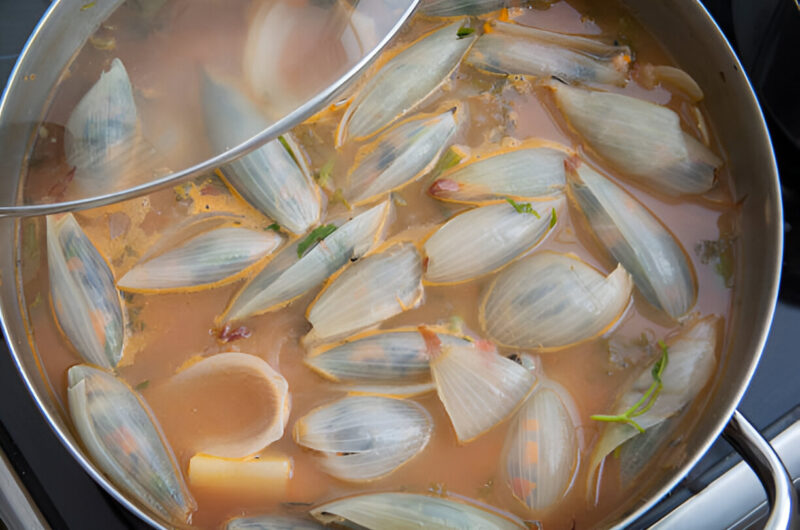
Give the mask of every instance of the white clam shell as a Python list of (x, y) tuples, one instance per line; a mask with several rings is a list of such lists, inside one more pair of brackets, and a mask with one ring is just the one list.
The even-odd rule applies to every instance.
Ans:
[(339, 228), (310, 250), (300, 259), (297, 255), (297, 245), (291, 245), (282, 251), (237, 294), (225, 316), (225, 320), (236, 320), (282, 307), (311, 289), (319, 285), (353, 259), (359, 259), (379, 244), (390, 221), (392, 206), (390, 201), (384, 201), (344, 223)]
[(239, 227), (220, 227), (192, 237), (174, 248), (137, 264), (118, 281), (118, 286), (124, 290), (173, 290), (197, 288), (224, 281), (271, 253), (281, 245), (284, 237), (271, 230), (256, 230)]
[(613, 46), (591, 38), (569, 35), (495, 20), (492, 24), (492, 31), (481, 36), (472, 48), (465, 61), (475, 67), (491, 73), (528, 75), (547, 78), (554, 76), (566, 82), (595, 83), (625, 86), (630, 59), (630, 50), (625, 46)]
[(673, 111), (665, 107), (629, 96), (570, 87), (557, 83), (551, 83), (559, 109), (563, 112), (570, 124), (593, 150), (631, 178), (657, 191), (670, 195), (700, 194), (710, 190), (714, 183), (715, 170), (722, 165), (722, 160), (696, 139), (682, 130), (679, 116)]
[(433, 167), (445, 147), (456, 131), (458, 124), (456, 115), (457, 107), (442, 113), (411, 118), (386, 131), (371, 144), (365, 146), (358, 152), (356, 164), (347, 177), (348, 194), (350, 202), (356, 205), (372, 200), (388, 192), (401, 188), (419, 178)]
[(422, 2), (419, 9), (422, 14), (429, 16), (436, 16), (445, 17), (463, 15), (477, 15), (501, 9), (514, 3), (510, 0), (428, 0)]
[(124, 334), (123, 310), (118, 292), (114, 284), (113, 275), (105, 261), (80, 227), (71, 213), (63, 216), (47, 216), (47, 241), (48, 263), (52, 303), (59, 326), (76, 350), (87, 362), (106, 368), (114, 368), (122, 357)]
[(68, 373), (69, 386), (68, 391), (69, 409), (73, 422), (83, 444), (95, 463), (112, 481), (150, 509), (171, 521), (181, 523), (187, 522), (196, 505), (187, 488), (173, 454), (147, 406), (126, 384), (104, 371), (85, 365), (71, 367)]
[(524, 258), (502, 272), (490, 286), (480, 308), (480, 320), (489, 338), (503, 345), (522, 348), (560, 348), (592, 338), (608, 330), (621, 316), (629, 304), (633, 283), (630, 276), (620, 264), (610, 275), (605, 276), (576, 257), (566, 254), (543, 252)]
[(326, 286), (308, 310), (307, 318), (314, 328), (303, 339), (306, 344), (335, 340), (372, 326), (414, 307), (421, 302), (423, 294), (422, 279), (422, 261), (419, 251), (411, 243), (398, 243), (381, 252), (365, 258), (347, 267)]
[(324, 527), (314, 521), (298, 518), (278, 516), (265, 515), (261, 516), (231, 519), (226, 525), (225, 530), (318, 530)]
[(448, 221), (426, 240), (423, 251), (428, 259), (424, 276), (426, 283), (437, 284), (455, 283), (474, 279), (500, 269), (539, 244), (550, 231), (553, 218), (552, 212), (560, 210), (564, 202), (563, 196), (549, 201), (536, 202), (531, 205), (536, 214), (521, 212), (507, 202), (482, 206), (457, 215)]
[(337, 144), (341, 145), (349, 138), (357, 139), (370, 136), (412, 110), (437, 89), (456, 68), (475, 38), (474, 34), (460, 39), (457, 35), (459, 28), (466, 24), (465, 20), (447, 25), (424, 36), (407, 47), (382, 66), (360, 91), (346, 112), (339, 127)]
[[(320, 191), (314, 182), (300, 150), (288, 134), (271, 141), (254, 151), (220, 169), (226, 179), (244, 199), (273, 219), (282, 227), (296, 234), (301, 234), (320, 221), (321, 203)], [(207, 131), (212, 148), (219, 153), (235, 147), (268, 127), (269, 123), (261, 115), (259, 109), (234, 87), (210, 75), (205, 73), (202, 93)]]
[(341, 525), (347, 527), (352, 525), (372, 530), (409, 530), (423, 528), (460, 529), (520, 530), (528, 528), (520, 519), (512, 515), (489, 511), (475, 503), (469, 502), (462, 498), (447, 498), (439, 496), (408, 493), (388, 492), (366, 494), (335, 500), (313, 508), (309, 513), (324, 524)]
[(681, 246), (671, 233), (640, 203), (624, 190), (583, 163), (568, 173), (568, 192), (586, 218), (594, 233), (615, 259), (619, 261), (631, 275), (637, 287), (648, 301), (674, 318), (684, 315), (694, 305), (697, 292), (693, 267)]
[(478, 204), (509, 197), (517, 201), (535, 201), (546, 200), (562, 194), (565, 188), (565, 175), (564, 162), (570, 155), (564, 146), (548, 145), (543, 142), (529, 142), (529, 146), (500, 151), (466, 164), (458, 166), (444, 173), (434, 182), (429, 191), (431, 195), (440, 200)]
[(298, 420), (294, 427), (294, 440), (300, 445), (316, 452), (318, 461), (325, 472), (339, 479), (351, 481), (365, 481), (377, 479), (392, 472), (418, 454), (426, 447), (433, 429), (433, 423), (427, 411), (420, 405), (411, 401), (371, 396), (352, 396), (317, 408)]
[[(721, 318), (712, 315), (698, 321), (672, 339), (666, 341), (668, 349), (668, 361), (661, 376), (663, 386), (651, 407), (643, 413), (633, 418), (643, 429), (649, 430), (676, 414), (689, 404), (709, 382), (716, 366), (716, 352), (721, 323)], [(606, 423), (590, 459), (588, 479), (590, 486), (593, 482), (597, 468), (604, 458), (622, 444), (640, 434), (636, 428), (626, 423)], [(622, 394), (612, 414), (621, 414), (637, 403), (654, 382), (652, 372), (653, 362), (642, 369), (641, 373)]]

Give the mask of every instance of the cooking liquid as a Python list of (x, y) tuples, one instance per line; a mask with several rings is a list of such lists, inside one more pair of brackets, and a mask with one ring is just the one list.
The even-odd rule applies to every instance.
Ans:
[[(226, 344), (220, 341), (216, 319), (246, 280), (189, 294), (123, 294), (127, 318), (126, 346), (117, 374), (141, 392), (160, 422), (185, 474), (190, 458), (203, 448), (203, 442), (228, 433), (248, 433), (248, 425), (264, 416), (262, 392), (257, 383), (240, 377), (207, 382), (200, 388), (178, 392), (168, 381), (181, 367), (201, 357), (227, 351), (241, 351), (262, 357), (288, 380), (293, 408), (284, 436), (265, 450), (265, 454), (282, 453), (293, 458), (294, 469), (285, 498), (242, 499), (191, 488), (199, 507), (192, 520), (197, 527), (218, 527), (231, 517), (265, 513), (303, 515), (311, 505), (358, 492), (377, 491), (444, 492), (466, 496), (550, 528), (586, 528), (637, 500), (643, 481), (658, 480), (660, 470), (681, 464), (680, 434), (671, 434), (671, 442), (633, 484), (621, 485), (613, 456), (608, 458), (596, 507), (586, 489), (589, 456), (604, 424), (589, 419), (590, 415), (612, 411), (620, 390), (656, 357), (633, 345), (644, 332), (652, 342), (679, 330), (681, 326), (651, 307), (635, 289), (633, 302), (613, 331), (592, 342), (540, 355), (544, 372), (570, 391), (581, 417), (580, 429), (585, 441), (576, 478), (562, 501), (545, 513), (531, 513), (512, 496), (502, 477), (501, 449), (509, 426), (507, 420), (466, 446), (458, 446), (450, 421), (434, 392), (413, 399), (430, 411), (435, 427), (431, 441), (421, 454), (383, 479), (361, 485), (339, 481), (319, 471), (311, 454), (293, 443), (290, 430), (296, 420), (314, 408), (345, 395), (305, 366), (300, 338), (311, 329), (303, 314), (319, 289), (312, 290), (286, 308), (242, 321), (252, 335)], [(676, 200), (643, 191), (620, 179), (610, 166), (582, 148), (532, 79), (485, 75), (462, 63), (452, 80), (413, 112), (433, 112), (458, 99), (465, 104), (469, 121), (461, 126), (454, 143), (474, 157), (502, 142), (538, 137), (562, 143), (573, 148), (643, 202), (678, 237), (695, 267), (699, 289), (694, 314), (729, 316), (732, 292), (713, 263), (704, 263), (696, 246), (735, 234), (736, 215), (729, 177), (723, 167), (713, 199)], [(76, 213), (76, 218), (120, 279), (162, 234), (189, 215), (211, 212), (232, 212), (244, 215), (244, 225), (266, 227), (273, 222), (233, 196), (217, 177), (213, 175), (122, 203)], [(23, 258), (19, 269), (31, 327), (31, 340), (59, 402), (66, 405), (66, 369), (81, 361), (58, 329), (50, 306), (43, 219), (27, 219), (19, 223)], [(601, 8), (587, 1), (561, 0), (549, 6), (519, 10), (516, 22), (542, 28), (622, 40), (632, 46), (637, 63), (672, 64), (663, 49), (620, 6), (604, 1)], [(381, 323), (381, 329), (447, 322), (457, 315), (472, 332), (481, 333), (476, 310), (491, 276), (453, 286), (425, 287), (424, 305)], [(316, 170), (334, 159), (333, 187), (346, 187), (346, 176), (358, 146), (348, 144), (336, 153), (333, 142), (345, 105), (331, 108), (293, 131)], [(433, 178), (428, 175), (394, 194), (396, 216), (389, 229), (388, 237), (412, 228), (426, 235), (465, 206), (437, 201), (425, 193)], [(590, 234), (572, 205), (560, 211), (554, 232), (536, 249), (573, 253), (607, 273), (615, 266)], [(226, 46), (192, 46), (198, 34), (185, 24), (153, 36), (174, 58), (191, 53), (212, 56), (226, 52)], [(632, 80), (627, 87), (601, 87), (667, 105), (685, 116), (688, 103), (684, 97), (660, 87), (648, 91)], [(118, 23), (117, 49), (102, 57), (122, 57), (130, 72), (136, 72), (139, 52), (124, 33), (126, 25)], [(415, 17), (387, 55), (443, 22)], [(628, 354), (609, 354), (608, 337), (620, 337), (632, 345)], [(687, 426), (698, 419), (708, 388), (695, 401), (681, 424)], [(345, 205), (330, 200), (327, 209), (328, 218), (348, 214)], [(180, 91), (165, 89), (159, 96), (159, 106), (180, 99)], [(32, 167), (31, 172), (54, 170), (56, 156)], [(158, 113), (141, 107), (141, 115), (158, 129)], [(65, 112), (57, 106), (71, 98), (57, 96), (51, 115)], [(215, 30), (224, 31), (227, 20), (215, 20)], [(61, 152), (58, 138), (51, 151)], [(506, 356), (517, 352), (500, 348)]]

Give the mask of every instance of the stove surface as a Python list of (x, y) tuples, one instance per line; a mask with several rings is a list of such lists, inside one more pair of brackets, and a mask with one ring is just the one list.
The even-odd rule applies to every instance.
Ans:
[[(759, 65), (753, 82), (768, 101), (766, 112), (781, 172), (785, 216), (785, 252), (780, 297), (770, 335), (758, 369), (739, 409), (768, 439), (773, 437), (800, 418), (800, 388), (796, 374), (800, 374), (800, 356), (796, 353), (800, 340), (800, 145), (791, 133), (800, 123), (785, 125), (786, 116), (799, 115), (796, 98), (787, 102), (775, 96), (775, 84), (780, 82), (778, 66), (771, 70), (764, 60), (765, 54), (780, 65), (792, 60), (797, 65), (800, 46), (783, 48), (786, 57), (763, 42), (752, 42), (754, 33), (746, 28), (748, 17), (746, 2), (735, 0), (704, 0), (707, 6), (744, 59), (745, 66), (752, 75), (754, 63)], [(72, 459), (47, 426), (19, 377), (4, 342), (0, 341), (0, 445), (52, 528), (110, 529), (123, 528), (144, 528), (143, 524), (103, 491)], [(0, 79), (3, 86), (27, 37), (49, 4), (46, 0), (0, 0)], [(725, 441), (718, 440), (680, 485), (637, 523), (637, 527), (647, 527), (706, 486), (740, 460)], [(794, 39), (800, 35), (800, 13), (795, 10), (782, 17), (782, 23), (794, 25)], [(775, 5), (774, 0), (748, 3), (752, 6)], [(794, 72), (794, 67), (783, 71), (787, 83)]]

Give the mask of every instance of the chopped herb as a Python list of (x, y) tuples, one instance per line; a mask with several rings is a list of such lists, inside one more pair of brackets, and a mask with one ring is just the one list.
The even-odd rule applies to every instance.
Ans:
[(557, 221), (557, 214), (555, 208), (552, 209), (550, 224), (550, 228), (552, 228), (556, 225)]
[(332, 203), (339, 202), (343, 204), (348, 210), (352, 210), (352, 206), (347, 200), (344, 195), (342, 188), (337, 188), (333, 194), (331, 198)]
[(331, 183), (332, 173), (334, 166), (334, 159), (331, 159), (324, 165), (320, 169), (316, 175), (316, 179), (319, 185), (324, 189), (331, 189)]
[(97, 2), (93, 1), (82, 5), (80, 8), (81, 11), (85, 11), (95, 6)]
[[(537, 211), (533, 209), (530, 203), (518, 203), (510, 198), (506, 198), (506, 201), (513, 206), (515, 210), (519, 213), (524, 213), (533, 215), (538, 219), (542, 218)], [(551, 221), (551, 227), (553, 222)]]
[(302, 257), (309, 248), (321, 241), (334, 232), (338, 228), (332, 224), (319, 226), (315, 229), (304, 239), (298, 244), (297, 250), (298, 258)]
[(300, 165), (296, 156), (293, 150), (290, 146), (288, 142), (284, 137), (285, 136), (279, 136), (278, 139), (285, 149), (290, 155), (295, 163), (295, 164)]
[(637, 429), (640, 433), (644, 433), (645, 429), (640, 426), (633, 418), (642, 415), (652, 408), (658, 396), (663, 388), (662, 375), (668, 364), (668, 347), (662, 340), (658, 340), (658, 345), (662, 352), (661, 356), (651, 369), (651, 375), (654, 381), (648, 389), (638, 401), (630, 408), (621, 414), (617, 415), (592, 415), (590, 419), (598, 421), (626, 423)]
[(436, 166), (432, 172), (433, 178), (437, 177), (443, 172), (457, 165), (462, 160), (462, 156), (451, 146), (439, 159)]
[(264, 231), (269, 230), (276, 231), (276, 232), (280, 231), (280, 225), (277, 223), (273, 223), (265, 228)]
[(461, 39), (474, 33), (476, 29), (472, 28), (463, 26), (458, 29), (457, 34), (457, 38)]
[(144, 380), (135, 386), (135, 390), (140, 391), (145, 389), (149, 386), (150, 382), (149, 380)]
[(713, 264), (714, 271), (723, 281), (726, 288), (732, 288), (734, 283), (733, 279), (735, 264), (734, 254), (735, 244), (735, 237), (723, 236), (716, 240), (702, 240), (695, 245), (695, 252), (702, 264)]

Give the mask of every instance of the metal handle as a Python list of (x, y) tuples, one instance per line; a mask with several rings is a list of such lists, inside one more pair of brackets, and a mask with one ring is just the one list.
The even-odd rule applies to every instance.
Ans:
[(798, 511), (798, 502), (797, 493), (793, 486), (791, 478), (780, 458), (768, 442), (760, 434), (757, 429), (748, 422), (737, 409), (731, 418), (722, 435), (741, 456), (746, 463), (753, 469), (765, 489), (770, 507), (770, 513), (764, 527), (767, 530), (800, 529), (800, 515)]

